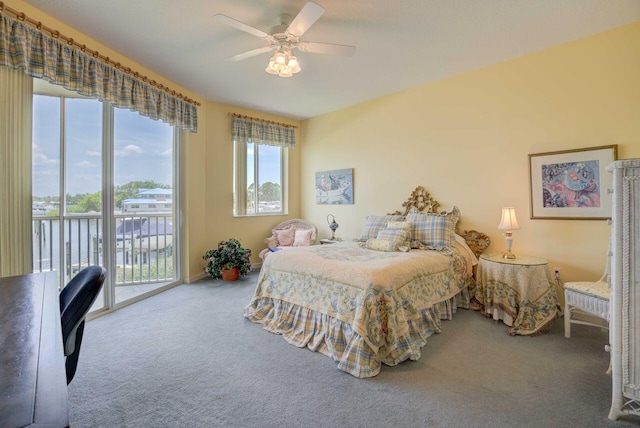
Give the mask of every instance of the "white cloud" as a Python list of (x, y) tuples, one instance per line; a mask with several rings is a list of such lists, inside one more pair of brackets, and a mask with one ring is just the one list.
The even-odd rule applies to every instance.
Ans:
[(33, 170), (33, 175), (35, 176), (52, 177), (56, 177), (59, 175), (59, 171), (57, 169), (55, 170)]
[(36, 144), (34, 144), (32, 154), (32, 162), (34, 166), (38, 166), (51, 165), (58, 164), (58, 160), (47, 157), (45, 153), (43, 153), (41, 148)]
[(84, 160), (86, 161), (82, 161), (78, 162), (75, 164), (77, 167), (88, 168), (96, 167), (96, 165), (91, 162)]
[(102, 153), (100, 151), (96, 150), (91, 150), (86, 152), (86, 154), (89, 156), (98, 157), (102, 155)]
[(169, 157), (167, 156), (172, 156), (173, 151), (172, 148), (169, 148), (163, 151), (157, 153), (161, 156), (164, 156)]
[(115, 152), (116, 156), (122, 157), (126, 157), (134, 155), (142, 154), (143, 152), (142, 148), (136, 145), (130, 144), (126, 146), (121, 150)]

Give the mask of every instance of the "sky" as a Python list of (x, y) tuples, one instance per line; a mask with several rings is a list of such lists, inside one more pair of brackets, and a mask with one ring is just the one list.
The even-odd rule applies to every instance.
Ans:
[[(155, 121), (128, 110), (114, 109), (114, 181), (117, 186), (139, 180), (152, 180), (160, 184), (172, 185), (172, 160), (173, 128), (164, 122)], [(67, 98), (65, 119), (66, 192), (72, 194), (94, 193), (101, 189), (101, 177), (102, 103), (96, 100), (73, 98)], [(60, 98), (37, 95), (34, 97), (33, 146), (33, 196), (58, 196), (60, 192)]]

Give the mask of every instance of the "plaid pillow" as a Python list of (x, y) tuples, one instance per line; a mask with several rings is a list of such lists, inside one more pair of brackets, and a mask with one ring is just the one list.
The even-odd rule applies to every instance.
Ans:
[(404, 244), (403, 245), (409, 246), (411, 237), (412, 226), (411, 222), (405, 221), (388, 221), (386, 229), (397, 229), (406, 230), (407, 232), (407, 238)]
[(376, 238), (379, 232), (384, 229), (389, 221), (395, 221), (404, 220), (404, 216), (398, 215), (389, 215), (379, 216), (371, 215), (367, 217), (367, 218), (358, 241), (362, 241), (365, 242), (369, 239)]
[(454, 244), (455, 229), (458, 221), (460, 213), (458, 207), (454, 207), (450, 212), (443, 214), (435, 214), (413, 213), (408, 214), (407, 221), (412, 222), (411, 243), (411, 248), (423, 248), (437, 250), (451, 250)]
[(411, 231), (411, 226), (412, 226), (411, 222), (405, 221), (389, 221), (387, 224), (386, 228), (389, 229), (405, 229), (409, 231)]
[(407, 228), (388, 228), (381, 230), (378, 234), (376, 238), (381, 239), (387, 240), (396, 241), (400, 242), (400, 245), (408, 245), (410, 240), (411, 234), (411, 228), (410, 223), (406, 223), (410, 226)]

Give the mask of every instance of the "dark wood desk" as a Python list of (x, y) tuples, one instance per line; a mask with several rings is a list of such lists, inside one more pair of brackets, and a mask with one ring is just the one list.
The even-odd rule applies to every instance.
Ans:
[(68, 398), (61, 329), (57, 277), (54, 272), (0, 278), (0, 427), (6, 428), (32, 426), (37, 427), (69, 427)]

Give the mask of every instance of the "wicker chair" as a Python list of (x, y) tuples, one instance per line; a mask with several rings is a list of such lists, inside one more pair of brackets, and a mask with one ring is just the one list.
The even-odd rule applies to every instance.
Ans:
[(606, 267), (604, 275), (597, 281), (593, 282), (568, 282), (564, 284), (565, 303), (564, 322), (565, 338), (571, 338), (571, 324), (579, 324), (593, 326), (608, 330), (609, 324), (610, 280), (610, 263), (611, 249), (608, 253)]
[[(315, 242), (317, 234), (317, 229), (315, 225), (302, 219), (290, 219), (279, 224), (272, 229), (272, 235), (264, 240), (268, 247), (282, 249), (289, 248), (292, 246), (281, 246), (278, 240), (276, 233), (277, 230), (283, 230), (293, 226), (297, 230), (312, 230), (311, 239), (312, 244)], [(259, 253), (259, 257), (263, 262), (272, 251), (268, 248), (266, 248)]]

